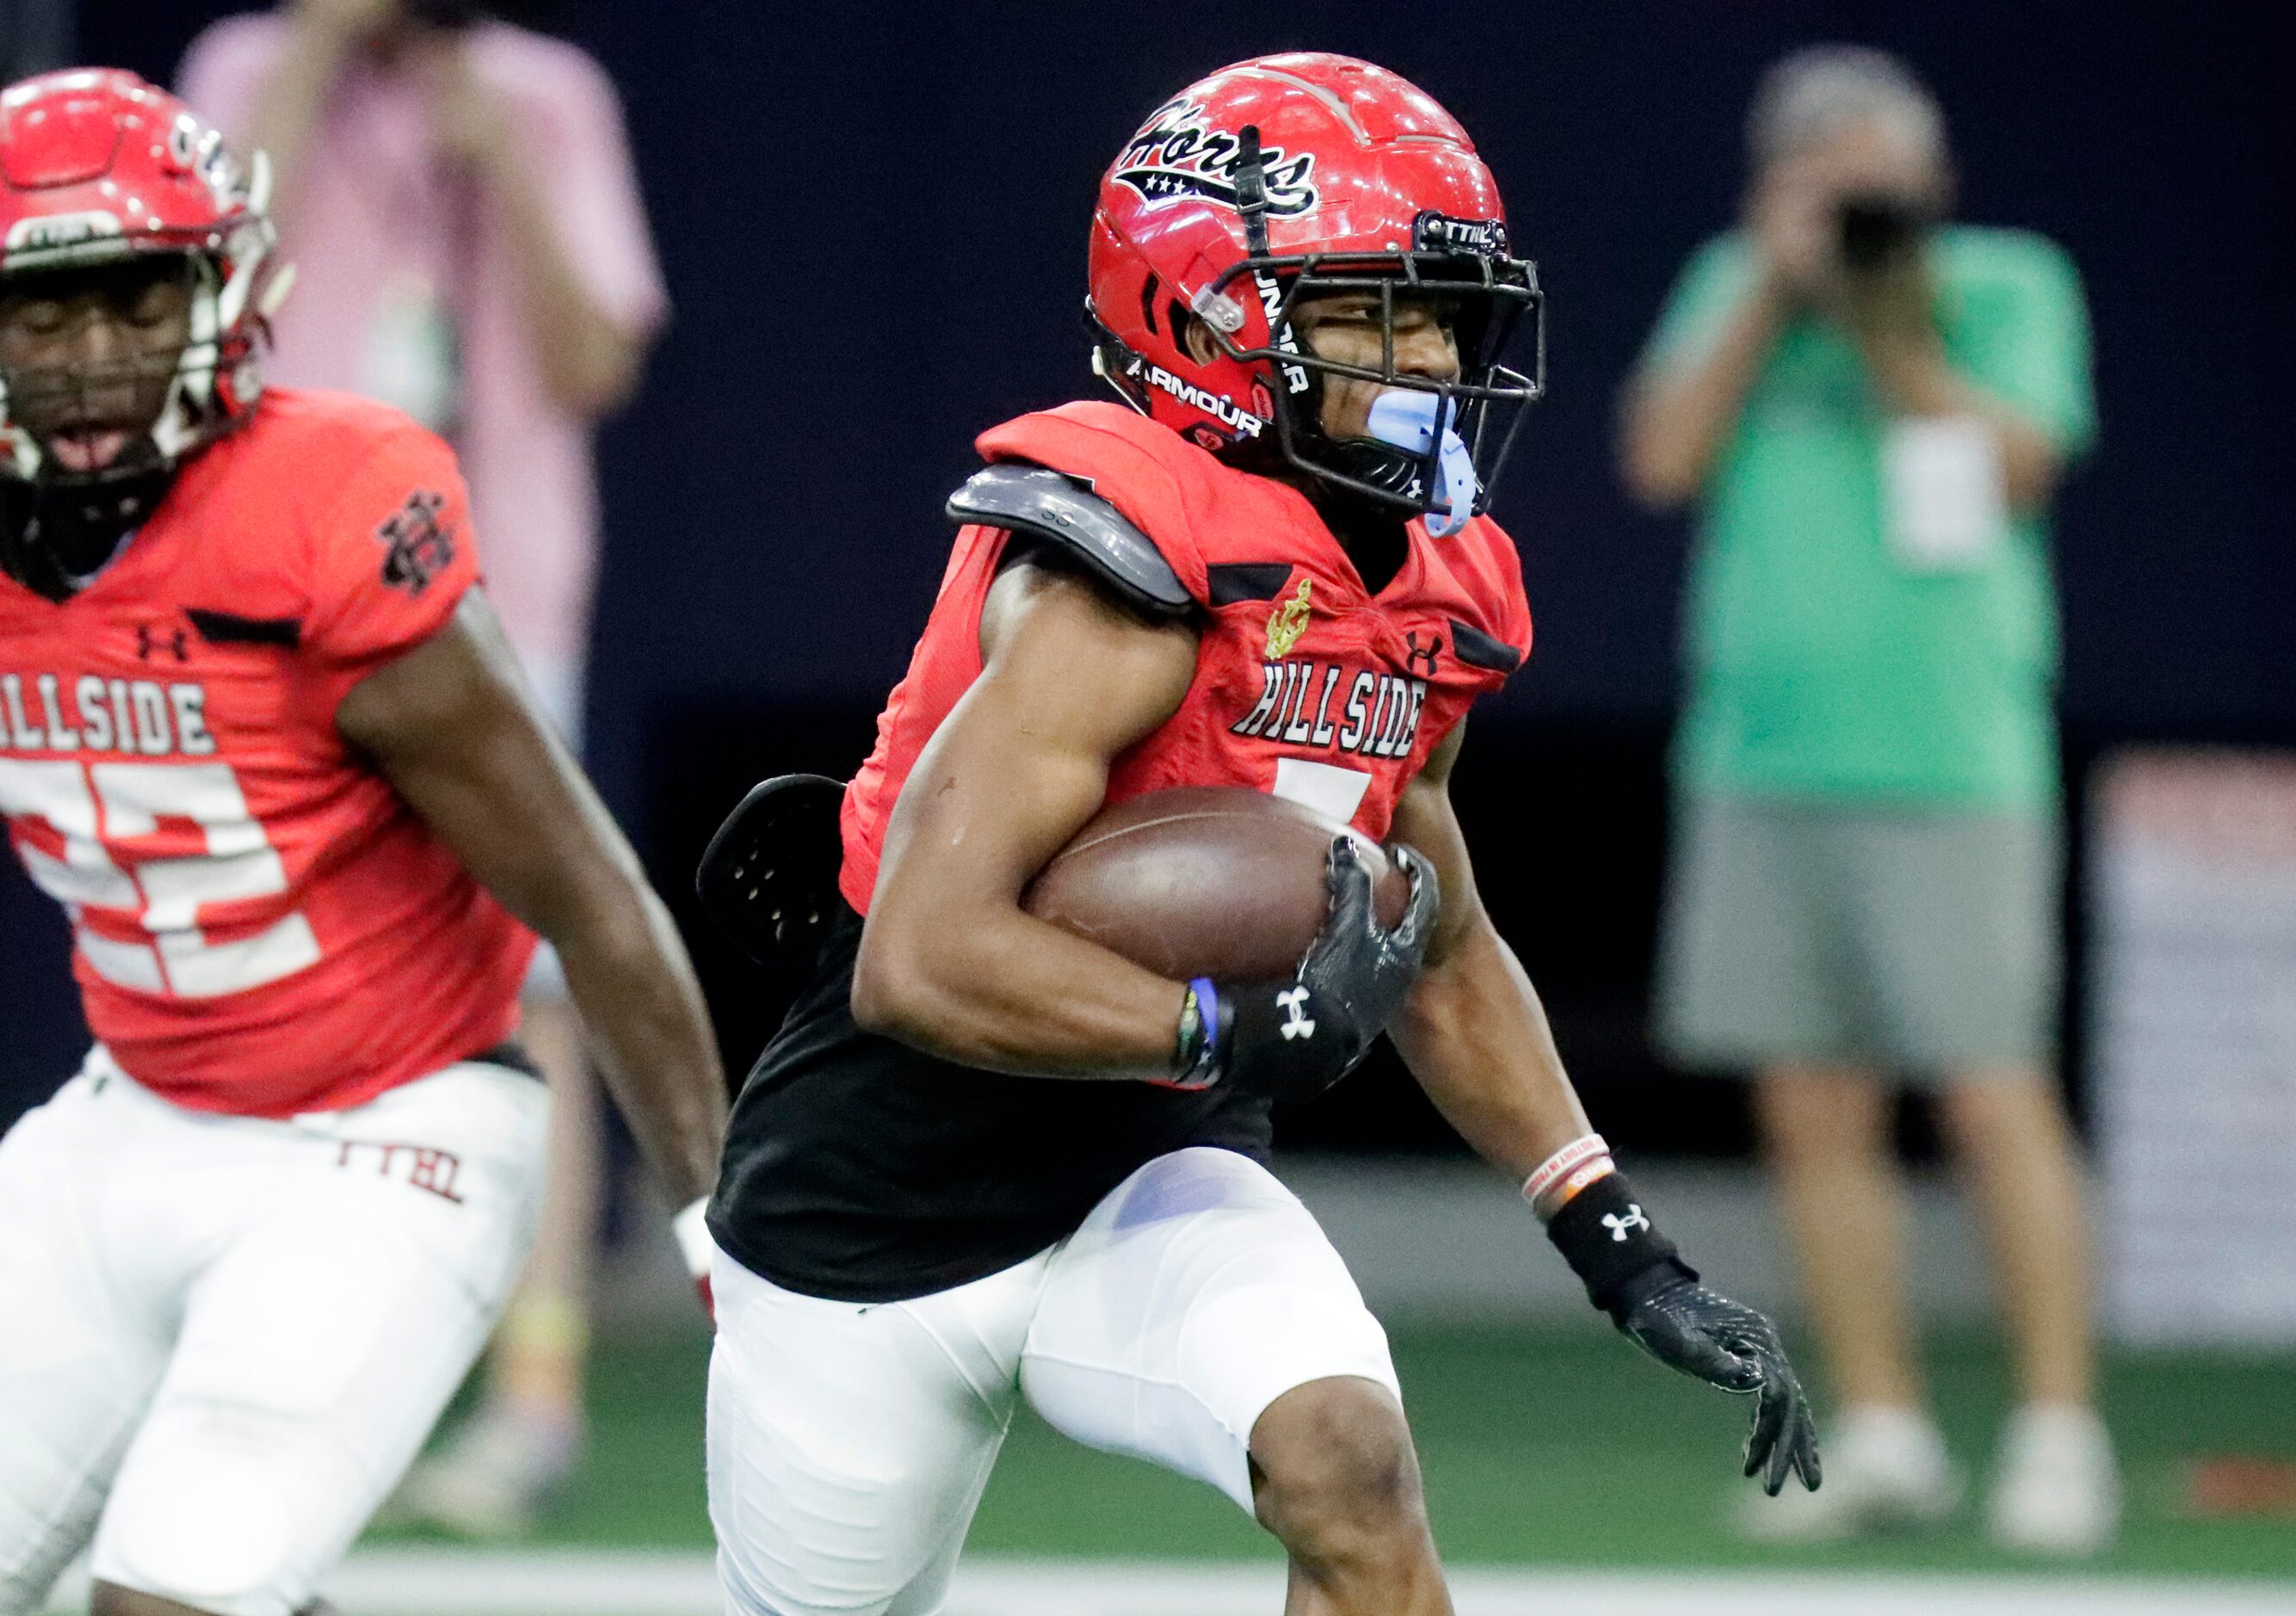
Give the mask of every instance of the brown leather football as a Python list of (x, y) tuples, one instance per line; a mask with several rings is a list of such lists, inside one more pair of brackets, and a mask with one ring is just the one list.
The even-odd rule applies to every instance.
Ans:
[(1025, 910), (1169, 978), (1263, 980), (1292, 975), (1324, 923), (1328, 909), (1326, 853), (1334, 836), (1349, 835), (1374, 873), (1380, 920), (1388, 926), (1398, 923), (1408, 898), (1409, 882), (1371, 841), (1299, 805), (1245, 788), (1177, 788), (1146, 794), (1103, 810), (1042, 870), (1021, 896)]

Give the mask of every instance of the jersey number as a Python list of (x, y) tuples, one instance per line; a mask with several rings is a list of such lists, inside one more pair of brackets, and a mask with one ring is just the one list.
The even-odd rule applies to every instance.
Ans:
[[(321, 958), (316, 938), (302, 913), (291, 912), (258, 935), (226, 943), (209, 943), (197, 923), (203, 906), (273, 896), (289, 890), (283, 863), (250, 809), (229, 764), (81, 763), (0, 759), (0, 816), (43, 819), (63, 841), (62, 859), (26, 843), (19, 847), (33, 881), (78, 916), (84, 908), (116, 912), (141, 925), (151, 943), (122, 941), (76, 924), (78, 948), (95, 975), (123, 988), (185, 998), (209, 998), (255, 988), (299, 972)], [(116, 861), (106, 844), (155, 833), (162, 818), (190, 821), (204, 833), (205, 854)]]

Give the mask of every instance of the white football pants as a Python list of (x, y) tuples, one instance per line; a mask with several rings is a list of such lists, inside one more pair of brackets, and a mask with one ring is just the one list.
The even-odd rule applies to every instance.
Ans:
[(1021, 1264), (973, 1283), (911, 1300), (873, 1306), (814, 1299), (775, 1287), (721, 1252), (713, 1266), (718, 1330), (709, 1377), (708, 1456), (710, 1506), (728, 1612), (737, 1616), (928, 1616), (940, 1609), (964, 1538), (1020, 1395), (1062, 1432), (1095, 1448), (1136, 1456), (1213, 1484), (1251, 1510), (1247, 1442), (1259, 1415), (1283, 1392), (1317, 1379), (1353, 1375), (1398, 1390), (1385, 1336), (1320, 1227), (1291, 1192), (1256, 1162), (1224, 1149), (1190, 1148), (1151, 1161), (1103, 1199), (1071, 1237)]
[(0, 1139), (0, 1616), (36, 1611), (59, 1571), (91, 1538), (96, 1579), (223, 1616), (286, 1616), (301, 1608), (398, 1478), (482, 1346), (523, 1263), (538, 1213), (548, 1092), (534, 1079), (485, 1063), (457, 1064), (351, 1110), (275, 1120), (201, 1113), (172, 1104), (132, 1082), (99, 1047), (79, 1076)]

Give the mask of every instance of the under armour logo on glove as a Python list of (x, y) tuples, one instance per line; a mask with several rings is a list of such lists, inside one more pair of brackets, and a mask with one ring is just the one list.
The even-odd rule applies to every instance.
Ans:
[(1652, 1225), (1644, 1214), (1638, 1203), (1630, 1203), (1626, 1216), (1622, 1218), (1615, 1214), (1604, 1214), (1601, 1219), (1602, 1224), (1611, 1231), (1611, 1238), (1614, 1243), (1624, 1243), (1628, 1239), (1629, 1231), (1638, 1228), (1646, 1231), (1652, 1230)]
[(1317, 1023), (1304, 1013), (1309, 990), (1304, 987), (1296, 987), (1276, 994), (1276, 1002), (1285, 1012), (1287, 1019), (1280, 1029), (1281, 1036), (1286, 1040), (1312, 1038)]

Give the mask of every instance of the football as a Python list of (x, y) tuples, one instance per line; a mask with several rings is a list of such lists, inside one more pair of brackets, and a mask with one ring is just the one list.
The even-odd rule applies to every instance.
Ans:
[(1169, 978), (1263, 980), (1292, 974), (1324, 921), (1328, 907), (1326, 855), (1333, 837), (1346, 835), (1355, 841), (1374, 875), (1377, 913), (1383, 925), (1398, 923), (1408, 898), (1408, 880), (1369, 839), (1296, 804), (1247, 788), (1177, 788), (1146, 794), (1103, 810), (1042, 870), (1021, 896), (1025, 910)]

